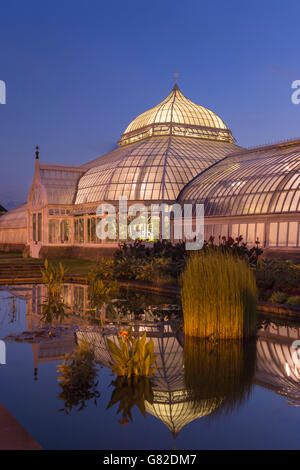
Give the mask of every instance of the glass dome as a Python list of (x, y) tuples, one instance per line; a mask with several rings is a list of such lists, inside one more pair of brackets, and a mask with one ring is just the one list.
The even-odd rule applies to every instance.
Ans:
[(174, 136), (166, 136), (164, 137), (152, 137), (118, 149), (85, 165), (86, 172), (79, 181), (75, 204), (95, 203), (106, 201), (118, 201), (120, 196), (126, 196), (129, 201), (175, 201), (182, 188), (198, 174), (210, 166), (222, 159), (228, 154), (240, 148), (230, 142), (211, 141)]
[(221, 404), (215, 398), (209, 398), (198, 401), (194, 400), (188, 390), (184, 389), (173, 393), (168, 391), (162, 392), (154, 390), (154, 396), (153, 403), (145, 402), (146, 412), (157, 418), (164, 423), (166, 427), (170, 430), (175, 438), (185, 426), (198, 419), (204, 418), (216, 411)]
[(138, 116), (131, 122), (121, 137), (119, 144), (123, 146), (151, 136), (172, 135), (185, 136), (204, 139), (219, 140), (229, 142), (234, 142), (233, 136), (220, 117), (205, 107), (195, 104), (184, 96), (176, 84), (171, 92), (161, 103)]
[(227, 216), (261, 214), (288, 213), (300, 211), (300, 140), (246, 151), (227, 158), (208, 169), (198, 176), (186, 186), (177, 199), (181, 202), (204, 203), (205, 216)]

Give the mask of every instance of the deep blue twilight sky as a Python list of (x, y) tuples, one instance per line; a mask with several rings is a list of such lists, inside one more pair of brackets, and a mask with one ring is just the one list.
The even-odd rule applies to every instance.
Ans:
[(33, 176), (35, 144), (40, 144), (42, 163), (81, 164), (113, 149), (120, 135), (134, 117), (162, 100), (173, 86), (173, 73), (178, 70), (180, 88), (188, 98), (213, 110), (223, 118), (240, 145), (251, 146), (300, 136), (300, 106), (291, 104), (291, 82), (300, 78), (299, 44), (300, 36), (299, 22), (300, 12), (300, 0), (221, 0), (108, 0), (42, 0), (11, 0), (0, 4), (0, 80), (5, 80), (7, 87), (7, 105), (0, 105), (0, 205), (25, 201)]

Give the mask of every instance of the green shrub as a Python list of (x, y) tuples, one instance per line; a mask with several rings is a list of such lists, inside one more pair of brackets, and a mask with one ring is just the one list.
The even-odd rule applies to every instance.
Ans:
[(152, 257), (136, 257), (129, 251), (127, 255), (117, 257), (113, 260), (109, 260), (103, 259), (98, 262), (96, 267), (91, 270), (89, 274), (89, 278), (95, 278), (103, 280), (113, 279), (128, 280), (137, 280), (154, 284), (164, 283), (165, 282), (160, 280), (165, 277), (171, 280), (171, 284), (176, 283), (176, 278), (178, 277), (178, 273), (182, 270), (183, 260), (174, 261), (170, 258), (164, 258), (163, 256), (159, 255)]
[(157, 241), (150, 244), (146, 242), (142, 242), (141, 240), (136, 240), (132, 243), (124, 243), (120, 245), (120, 249), (115, 252), (115, 259), (126, 258), (130, 257), (137, 258), (151, 258), (156, 257), (169, 258), (175, 261), (184, 259), (188, 253), (185, 249), (185, 243), (181, 242), (176, 244), (172, 244), (171, 242), (167, 240)]
[(184, 318), (184, 330), (187, 335), (203, 338), (215, 336), (221, 339), (235, 339), (254, 335), (256, 331), (256, 321), (257, 291), (255, 278), (251, 269), (243, 260), (230, 254), (212, 250), (206, 252), (202, 251), (189, 257), (186, 268), (182, 276), (182, 306)]
[(259, 246), (260, 242), (257, 240), (252, 248), (248, 248), (247, 243), (243, 242), (243, 238), (241, 235), (235, 239), (231, 237), (220, 236), (217, 245), (215, 242), (215, 237), (210, 235), (208, 241), (204, 241), (203, 251), (212, 250), (219, 251), (237, 256), (245, 260), (252, 267), (256, 267), (260, 256), (263, 254), (263, 250)]
[(299, 289), (300, 281), (300, 266), (287, 261), (280, 261), (264, 259), (258, 263), (256, 272), (257, 284), (260, 289), (265, 290), (279, 291), (284, 292), (293, 289)]
[(300, 306), (300, 296), (292, 296), (290, 297), (289, 297), (286, 303), (289, 305), (294, 306)]
[(127, 280), (127, 279), (131, 280), (136, 278), (136, 272), (137, 262), (136, 258), (132, 257), (127, 257), (129, 258), (123, 257), (125, 258), (116, 259), (114, 260), (113, 271), (113, 276), (118, 279), (123, 279)]
[(288, 296), (283, 292), (277, 292), (279, 291), (275, 292), (270, 296), (269, 301), (275, 303), (285, 303), (287, 300)]
[[(173, 245), (169, 240), (158, 241), (152, 244), (144, 243), (140, 240), (136, 240), (132, 243), (125, 243), (120, 245), (120, 249), (115, 252), (113, 260), (101, 259), (98, 263), (94, 271), (99, 279), (139, 280), (140, 281), (158, 285), (174, 284), (177, 284), (189, 258), (191, 252), (185, 250), (185, 243), (183, 242)], [(262, 253), (258, 241), (250, 250), (242, 240), (241, 236), (234, 241), (230, 236), (227, 240), (225, 237), (219, 239), (219, 244), (215, 244), (212, 236), (208, 242), (204, 242), (203, 251), (208, 252), (213, 251), (231, 255), (242, 259), (251, 266), (256, 266), (258, 258)]]
[(135, 279), (140, 280), (146, 282), (153, 282), (157, 278), (163, 273), (167, 271), (168, 264), (168, 260), (163, 258), (154, 258), (149, 260), (137, 259), (135, 269)]
[(114, 261), (108, 258), (101, 258), (97, 263), (97, 265), (90, 270), (89, 275), (90, 278), (106, 279), (110, 279), (113, 277), (114, 271)]

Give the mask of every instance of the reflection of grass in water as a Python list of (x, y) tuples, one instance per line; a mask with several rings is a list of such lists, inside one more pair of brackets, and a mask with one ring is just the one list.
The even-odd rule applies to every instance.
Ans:
[(234, 407), (240, 405), (249, 398), (251, 392), (255, 369), (256, 355), (256, 341), (221, 341), (217, 343), (213, 343), (207, 340), (200, 340), (186, 336), (184, 344), (184, 368), (185, 382), (187, 389), (191, 392), (195, 402), (195, 406), (201, 402), (207, 402), (207, 407), (213, 409), (219, 408), (225, 411), (232, 411)]

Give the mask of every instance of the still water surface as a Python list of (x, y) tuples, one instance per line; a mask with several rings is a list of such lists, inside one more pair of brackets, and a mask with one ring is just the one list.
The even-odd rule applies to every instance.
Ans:
[[(0, 365), (0, 401), (41, 445), (45, 449), (252, 449), (299, 449), (300, 391), (300, 365), (296, 364), (292, 344), (295, 339), (300, 339), (300, 325), (264, 324), (258, 335), (256, 344), (220, 346), (220, 345), (186, 342), (184, 350), (182, 336), (168, 321), (148, 327), (148, 334), (153, 336), (158, 367), (152, 379), (153, 399), (152, 403), (145, 402), (147, 412), (145, 419), (136, 406), (132, 410), (133, 422), (121, 425), (122, 417), (117, 411), (117, 405), (107, 409), (113, 391), (111, 370), (107, 367), (110, 358), (102, 335), (86, 325), (83, 319), (79, 317), (77, 334), (72, 333), (39, 343), (8, 341), (6, 345), (7, 355), (7, 365)], [(83, 410), (72, 409), (69, 415), (60, 410), (65, 406), (59, 395), (61, 391), (57, 379), (57, 366), (61, 364), (65, 353), (71, 353), (76, 347), (75, 337), (79, 343), (84, 338), (96, 344), (99, 398), (96, 405), (93, 399), (89, 400)], [(22, 286), (0, 290), (0, 339), (35, 328), (39, 323), (41, 287)], [(77, 306), (79, 312), (84, 311), (85, 297), (85, 288), (80, 286), (66, 288), (66, 293)], [(166, 303), (165, 299), (156, 299), (152, 296), (147, 302), (154, 304)], [(114, 339), (113, 328), (109, 337)]]

